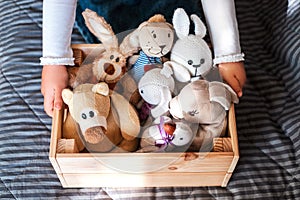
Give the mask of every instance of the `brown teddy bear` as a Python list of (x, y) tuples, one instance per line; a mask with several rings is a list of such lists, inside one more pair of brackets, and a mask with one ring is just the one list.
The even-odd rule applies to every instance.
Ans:
[[(137, 113), (132, 105), (121, 95), (113, 91), (111, 91), (106, 83), (102, 82), (97, 84), (82, 84), (78, 86), (72, 91), (69, 89), (64, 89), (62, 95), (64, 102), (68, 105), (69, 109), (68, 115), (64, 124), (64, 131), (69, 130), (69, 138), (73, 133), (73, 138), (75, 138), (79, 150), (83, 150), (83, 146), (80, 144), (79, 137), (88, 151), (93, 152), (118, 152), (135, 151), (138, 146), (138, 137), (140, 130), (140, 125)], [(73, 128), (75, 124), (78, 124), (77, 128)], [(76, 123), (72, 122), (73, 118)]]

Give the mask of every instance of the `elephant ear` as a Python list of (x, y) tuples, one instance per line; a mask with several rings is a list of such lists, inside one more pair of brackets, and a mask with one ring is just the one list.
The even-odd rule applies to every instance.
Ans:
[(236, 94), (230, 86), (226, 84), (219, 82), (215, 81), (209, 83), (209, 91), (210, 101), (219, 103), (220, 104), (224, 107), (225, 110), (229, 110), (230, 107), (232, 103), (238, 103), (239, 101), (239, 100)]

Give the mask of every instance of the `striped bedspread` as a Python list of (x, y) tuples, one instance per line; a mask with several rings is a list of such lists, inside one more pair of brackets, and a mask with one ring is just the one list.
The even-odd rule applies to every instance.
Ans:
[[(240, 152), (240, 159), (227, 188), (213, 187), (146, 188), (97, 188), (63, 189), (48, 159), (51, 123), (51, 119), (43, 112), (43, 99), (40, 93), (41, 66), (39, 66), (39, 57), (41, 56), (42, 0), (9, 0), (0, 2), (0, 199), (174, 199), (300, 199), (300, 86), (300, 0), (236, 0), (237, 13), (240, 31), (240, 36), (243, 52), (247, 55), (245, 64), (248, 80), (244, 90), (244, 94), (236, 108), (237, 123)], [(83, 43), (81, 36), (74, 29), (73, 42)]]

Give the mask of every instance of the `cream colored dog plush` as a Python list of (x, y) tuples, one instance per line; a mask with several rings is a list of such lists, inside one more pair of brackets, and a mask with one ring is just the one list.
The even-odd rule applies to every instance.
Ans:
[[(72, 91), (68, 89), (64, 89), (62, 93), (63, 100), (69, 106), (69, 113), (79, 126), (77, 133), (74, 133), (74, 139), (78, 133), (84, 145), (89, 152), (108, 152), (112, 151), (116, 152), (129, 151), (136, 151), (138, 144), (138, 140), (137, 138), (139, 134), (140, 128), (139, 120), (136, 112), (132, 105), (122, 96), (116, 92), (110, 91), (107, 84), (102, 82), (95, 85), (91, 84), (81, 84)], [(74, 127), (67, 127), (63, 130), (74, 130)], [(65, 122), (64, 125), (72, 125), (72, 123)], [(67, 121), (72, 118), (67, 117)], [(82, 146), (78, 148), (82, 151)]]

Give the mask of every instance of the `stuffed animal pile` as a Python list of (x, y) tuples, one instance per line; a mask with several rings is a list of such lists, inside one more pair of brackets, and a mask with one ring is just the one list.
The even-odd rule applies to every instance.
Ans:
[[(174, 11), (172, 25), (167, 22), (162, 14), (155, 15), (145, 22), (141, 23), (139, 27), (127, 35), (119, 45), (118, 40), (111, 27), (104, 19), (91, 10), (87, 10), (83, 12), (87, 27), (102, 42), (104, 49), (92, 62), (82, 65), (74, 78), (70, 82), (72, 89), (65, 89), (62, 94), (64, 102), (68, 105), (69, 111), (64, 122), (64, 137), (69, 138), (75, 138), (78, 150), (86, 149), (92, 152), (142, 152), (191, 151), (198, 151), (208, 144), (212, 144), (212, 139), (221, 135), (226, 128), (227, 121), (226, 114), (232, 103), (238, 103), (238, 98), (234, 91), (225, 83), (205, 80), (205, 76), (209, 73), (212, 67), (212, 52), (203, 38), (206, 34), (206, 28), (198, 16), (194, 15), (188, 16), (183, 9), (179, 8)], [(194, 33), (190, 35), (190, 18), (194, 25)], [(176, 33), (177, 38), (175, 42), (174, 33)]]

